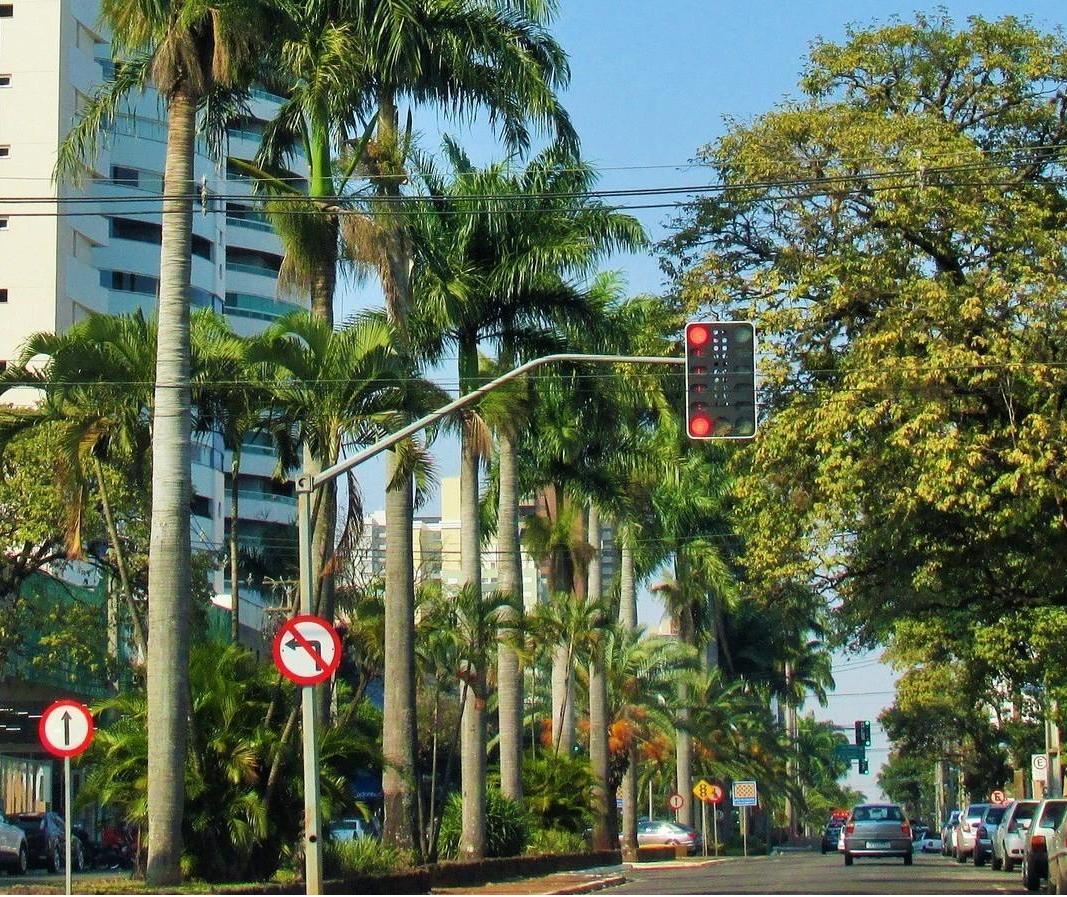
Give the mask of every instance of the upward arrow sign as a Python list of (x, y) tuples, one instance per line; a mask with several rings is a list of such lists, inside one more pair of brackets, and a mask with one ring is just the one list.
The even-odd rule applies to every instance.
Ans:
[(69, 711), (65, 710), (61, 717), (64, 727), (64, 746), (69, 747), (70, 745), (70, 721), (72, 717)]

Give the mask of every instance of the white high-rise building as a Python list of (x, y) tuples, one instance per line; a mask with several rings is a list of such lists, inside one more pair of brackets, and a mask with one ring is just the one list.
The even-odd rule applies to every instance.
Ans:
[[(101, 141), (101, 150), (81, 184), (53, 184), (52, 176), (58, 148), (85, 104), (111, 72), (110, 47), (98, 27), (99, 8), (96, 0), (0, 0), (0, 361), (14, 359), (23, 341), (35, 331), (61, 331), (93, 312), (118, 313), (140, 309), (154, 315), (159, 280), (160, 202), (166, 133), (165, 108), (154, 93), (132, 97)], [(198, 142), (195, 164), (196, 191), (207, 197), (193, 216), (192, 301), (195, 307), (211, 307), (226, 314), (235, 330), (247, 336), (299, 305), (276, 297), (276, 279), (283, 252), (281, 242), (252, 202), (238, 198), (251, 193), (248, 183), (211, 159), (203, 142)], [(289, 551), (295, 559), (295, 501), (291, 484), (272, 480), (276, 458), (263, 441), (249, 443), (243, 452), (240, 480), (242, 543), (261, 549), (268, 566)], [(193, 447), (193, 548), (222, 549), (226, 539), (230, 461), (219, 440), (205, 437)], [(249, 159), (256, 153), (263, 126), (277, 108), (279, 98), (257, 91), (247, 117), (233, 123), (228, 155)], [(241, 619), (256, 631), (261, 623), (263, 599), (257, 590), (242, 585)], [(230, 593), (221, 570), (215, 578), (216, 593)]]

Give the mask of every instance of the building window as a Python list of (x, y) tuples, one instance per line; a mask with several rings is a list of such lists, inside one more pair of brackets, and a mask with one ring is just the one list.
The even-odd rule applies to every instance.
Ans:
[(8, 229), (9, 223), (8, 217), (0, 217), (0, 231)]
[(10, 145), (0, 145), (0, 158), (7, 158), (10, 154)]
[(0, 74), (0, 88), (7, 87), (11, 86), (11, 74)]
[(8, 288), (0, 288), (0, 303), (8, 303)]
[(109, 222), (109, 234), (112, 238), (116, 238), (140, 242), (159, 244), (161, 240), (161, 225), (151, 222), (121, 218), (111, 218)]
[(105, 288), (119, 291), (139, 293), (147, 295), (156, 295), (158, 288), (158, 279), (150, 276), (121, 271), (103, 270), (100, 273), (100, 284)]
[(191, 513), (197, 516), (208, 518), (212, 518), (212, 502), (210, 498), (200, 495), (194, 494), (190, 504)]
[(0, 4), (0, 18), (9, 18), (13, 17), (13, 4)]

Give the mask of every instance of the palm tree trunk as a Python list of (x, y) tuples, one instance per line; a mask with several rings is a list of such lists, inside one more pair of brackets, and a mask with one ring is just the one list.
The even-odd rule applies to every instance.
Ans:
[[(603, 646), (599, 638), (594, 647), (593, 658), (589, 668), (589, 741), (590, 763), (593, 780), (594, 815), (593, 845), (596, 850), (607, 850), (615, 847), (611, 823), (612, 817), (610, 804), (615, 800), (609, 788), (608, 703), (607, 684), (603, 667)], [(588, 513), (588, 540), (595, 550), (588, 565), (588, 598), (592, 601), (603, 600), (602, 589), (601, 536), (599, 509), (592, 503)]]
[(239, 518), (239, 487), (238, 483), (241, 457), (240, 444), (232, 450), (231, 469), (231, 491), (229, 557), (231, 586), (231, 642), (236, 645), (240, 645), (240, 603), (238, 538)]
[[(419, 840), (416, 836), (417, 805), (415, 660), (414, 643), (414, 573), (412, 535), (414, 490), (411, 474), (396, 478), (396, 453), (390, 453), (389, 481), (400, 480), (386, 493), (386, 519), (387, 541), (384, 649), (385, 653), (385, 683), (384, 718), (388, 720), (383, 739), (385, 824), (384, 837), (388, 843), (417, 852)], [(411, 251), (403, 225), (395, 218), (392, 227), (382, 227), (382, 248), (386, 261), (378, 271), (386, 297), (389, 319), (402, 335), (406, 333), (410, 294)], [(395, 98), (385, 90), (379, 97), (377, 149), (390, 159), (397, 144), (397, 114)], [(374, 186), (381, 195), (399, 197), (400, 179), (388, 178), (379, 158)]]
[[(628, 756), (628, 764), (622, 781), (623, 803), (622, 843), (627, 852), (636, 851), (637, 846), (638, 792), (638, 759), (636, 737), (632, 732)], [(621, 528), (620, 577), (620, 596), (619, 619), (621, 624), (632, 629), (637, 627), (637, 600), (632, 535), (628, 527)]]
[[(497, 688), (501, 789), (503, 796), (522, 802), (523, 680), (517, 652), (507, 643), (511, 632), (502, 628), (498, 656)], [(510, 594), (514, 602), (514, 611), (509, 621), (517, 625), (521, 622), (523, 602), (522, 562), (519, 548), (518, 525), (518, 484), (515, 443), (510, 433), (502, 432), (499, 436), (498, 452), (499, 472), (499, 497), (497, 535), (499, 556), (499, 584), (501, 590)]]
[[(475, 657), (474, 679), (463, 706), (461, 754), (462, 828), (459, 848), (460, 858), (479, 859), (484, 853), (486, 796), (485, 792), (486, 738), (484, 669), (485, 657)], [(466, 420), (462, 428), (461, 445), (460, 494), (461, 585), (473, 591), (475, 601), (480, 601), (482, 592), (480, 544), (479, 491), (479, 462), (471, 420)], [(470, 345), (460, 349), (461, 382), (469, 386)], [(476, 346), (472, 363), (477, 364)]]
[(110, 543), (115, 555), (116, 566), (124, 599), (131, 618), (135, 641), (142, 657), (148, 659), (147, 638), (143, 616), (140, 610), (136, 605), (130, 580), (125, 550), (120, 540), (111, 505), (109, 493), (104, 477), (103, 465), (95, 456), (93, 460), (98, 490)]
[(475, 683), (467, 691), (462, 711), (461, 768), (462, 828), (459, 846), (459, 859), (482, 859), (484, 854), (486, 795), (485, 785), (486, 773), (486, 739), (485, 686), (484, 675), (475, 674)]
[(557, 754), (562, 753), (568, 756), (573, 753), (575, 741), (575, 724), (573, 692), (573, 678), (570, 670), (572, 659), (571, 653), (567, 645), (558, 645), (553, 648), (552, 657), (552, 705), (553, 709), (552, 730), (553, 743)]
[(151, 537), (149, 559), (149, 626), (147, 680), (148, 748), (147, 766), (148, 856), (145, 881), (149, 887), (164, 887), (181, 882), (182, 824), (185, 797), (184, 780), (189, 717), (188, 636), (190, 602), (190, 512), (191, 490), (190, 441), (191, 436), (189, 296), (193, 199), (192, 195), (196, 102), (181, 89), (170, 96), (168, 106), (168, 134), (164, 178), (167, 192), (163, 202), (157, 354), (153, 420)]
[(411, 520), (413, 501), (413, 485), (411, 475), (396, 477), (397, 455), (390, 451), (386, 482), (397, 482), (386, 493), (387, 554), (386, 559), (384, 623), (384, 693), (383, 716), (387, 723), (383, 728), (383, 759), (384, 841), (406, 850), (416, 850), (416, 728), (414, 628), (414, 579)]
[[(676, 731), (676, 792), (683, 797), (684, 803), (676, 813), (677, 822), (692, 826), (694, 821), (692, 783), (692, 748), (688, 725), (690, 714), (687, 705), (689, 690), (685, 683), (681, 683), (678, 688), (679, 710)], [(683, 609), (679, 609), (677, 622), (680, 641), (691, 646), (695, 639), (690, 615)], [(684, 589), (688, 581), (681, 550), (675, 550), (675, 581)]]

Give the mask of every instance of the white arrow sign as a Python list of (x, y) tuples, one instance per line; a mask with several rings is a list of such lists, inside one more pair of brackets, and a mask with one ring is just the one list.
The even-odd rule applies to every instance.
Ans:
[(273, 647), (274, 660), (280, 672), (292, 681), (302, 685), (313, 685), (326, 680), (335, 672), (340, 662), (341, 648), (339, 637), (334, 627), (323, 619), (309, 615), (301, 615), (291, 619), (282, 626), (275, 637)]
[(93, 718), (88, 708), (78, 702), (67, 700), (61, 700), (54, 703), (44, 710), (39, 725), (39, 735), (42, 745), (52, 754), (59, 757), (70, 757), (81, 753), (90, 745), (94, 732)]

